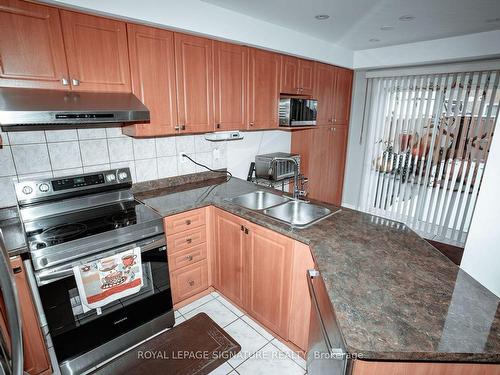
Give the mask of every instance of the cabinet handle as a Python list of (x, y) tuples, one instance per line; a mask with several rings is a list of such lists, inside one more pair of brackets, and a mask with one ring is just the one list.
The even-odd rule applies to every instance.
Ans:
[(75, 86), (79, 86), (80, 82), (78, 79), (72, 79), (71, 82), (72, 80), (72, 85)]
[(194, 281), (192, 280), (188, 282), (189, 286), (193, 286), (194, 285)]
[(180, 125), (179, 127), (178, 125), (174, 127), (174, 130), (179, 131), (180, 129)]
[(193, 241), (191, 240), (193, 239), (189, 238), (185, 240), (187, 241), (186, 242), (189, 244)]
[(192, 221), (191, 223), (191, 219), (190, 221), (189, 219), (185, 221), (186, 226), (187, 225), (191, 225)]
[(221, 125), (218, 123), (217, 125), (216, 123), (216, 128), (219, 129), (220, 129)]
[(254, 122), (250, 122), (249, 124), (250, 126), (254, 126)]
[(193, 256), (191, 255), (187, 256), (186, 255), (186, 259), (189, 261), (192, 261), (193, 260)]
[(241, 231), (244, 231), (245, 228), (242, 224), (241, 227)]
[(248, 228), (245, 227), (245, 232), (244, 230), (245, 234), (246, 234), (250, 233), (249, 232)]
[(63, 77), (61, 80), (61, 84), (64, 86), (68, 86), (69, 84), (69, 83), (68, 79)]

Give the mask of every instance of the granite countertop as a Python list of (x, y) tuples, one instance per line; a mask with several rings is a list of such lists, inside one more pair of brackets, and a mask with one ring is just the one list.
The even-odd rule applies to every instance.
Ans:
[(16, 256), (28, 251), (25, 238), (24, 230), (21, 222), (18, 216), (18, 212), (16, 207), (11, 207), (0, 209), (0, 233), (3, 239), (7, 251), (10, 256)]
[(263, 188), (233, 177), (228, 183), (223, 179), (196, 182), (177, 186), (162, 187), (159, 183), (142, 184), (135, 197), (165, 216), (200, 207), (212, 205), (264, 226), (309, 245), (325, 284), (349, 353), (355, 354), (364, 359), (410, 361), (436, 361), (500, 363), (500, 299), (485, 288), (403, 224), (344, 208), (340, 212), (305, 229), (296, 229), (257, 212), (232, 204), (228, 198)]

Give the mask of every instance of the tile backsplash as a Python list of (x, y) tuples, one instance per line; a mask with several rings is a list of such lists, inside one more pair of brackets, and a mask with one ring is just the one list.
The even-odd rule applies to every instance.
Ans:
[(214, 169), (227, 168), (240, 177), (246, 177), (250, 160), (254, 158), (256, 153), (261, 153), (290, 150), (290, 133), (281, 131), (255, 132), (244, 133), (244, 140), (225, 142), (210, 142), (205, 140), (203, 135), (193, 135), (138, 139), (122, 135), (120, 127), (34, 131), (0, 132), (4, 144), (0, 151), (0, 208), (16, 205), (14, 182), (37, 178), (56, 177), (130, 166), (133, 182), (138, 182), (192, 173), (206, 170), (195, 165), (185, 158), (178, 157), (184, 151), (195, 160)]

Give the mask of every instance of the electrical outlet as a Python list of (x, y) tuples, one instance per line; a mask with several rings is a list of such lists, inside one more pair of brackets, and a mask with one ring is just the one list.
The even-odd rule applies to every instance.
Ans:
[(219, 160), (220, 158), (220, 150), (218, 148), (214, 148), (216, 149), (213, 149), (213, 159), (215, 160)]

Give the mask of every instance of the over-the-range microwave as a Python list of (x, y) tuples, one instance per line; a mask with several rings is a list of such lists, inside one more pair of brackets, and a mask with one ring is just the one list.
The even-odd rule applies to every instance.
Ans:
[(316, 125), (317, 109), (317, 100), (313, 99), (287, 98), (281, 98), (279, 105), (279, 126), (284, 127), (307, 126), (312, 126)]

